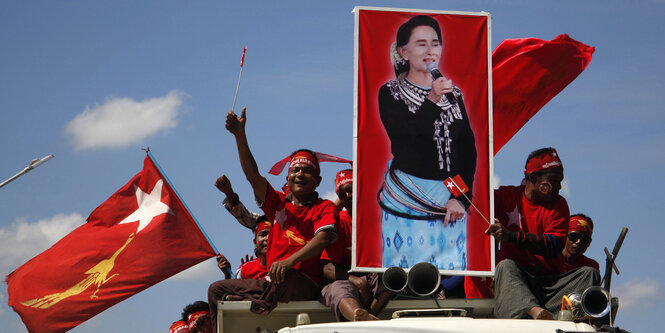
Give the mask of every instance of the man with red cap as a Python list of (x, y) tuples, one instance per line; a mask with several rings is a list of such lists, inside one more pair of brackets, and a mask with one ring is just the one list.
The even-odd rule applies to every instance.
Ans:
[(564, 177), (562, 163), (555, 148), (542, 148), (531, 153), (527, 159), (525, 169), (525, 184), (521, 186), (501, 186), (495, 192), (495, 216), (499, 222), (491, 225), (486, 232), (502, 243), (495, 275), (495, 316), (502, 318), (518, 318), (553, 319), (553, 313), (560, 308), (562, 296), (575, 292), (597, 283), (599, 279), (599, 273), (586, 270), (574, 270), (565, 275), (563, 271), (552, 272), (547, 269), (549, 261), (560, 255), (564, 247), (564, 240), (568, 232), (569, 210), (566, 200), (558, 194)]
[(291, 155), (286, 180), (291, 193), (287, 196), (283, 193), (275, 190), (259, 172), (258, 167), (249, 147), (245, 131), (247, 109), (243, 108), (240, 118), (232, 112), (227, 113), (226, 127), (235, 137), (242, 169), (253, 190), (257, 203), (262, 209), (270, 221), (274, 221), (268, 240), (267, 261), (268, 272), (267, 279), (257, 280), (251, 279), (223, 280), (211, 284), (208, 291), (209, 301), (213, 319), (213, 327), (216, 326), (217, 300), (239, 299), (251, 301), (250, 311), (260, 314), (268, 314), (281, 302), (316, 299), (320, 290), (319, 283), (322, 279), (322, 270), (319, 258), (323, 250), (337, 238), (335, 227), (337, 217), (336, 209), (332, 201), (320, 199), (315, 190), (321, 180), (317, 156), (310, 151), (304, 150), (297, 151)]
[(190, 304), (185, 307), (181, 315), (182, 317), (182, 322), (186, 323), (188, 330), (184, 332), (195, 333), (211, 333), (213, 332), (210, 320), (211, 320), (210, 316), (209, 307), (207, 303), (203, 301), (197, 301)]
[(385, 306), (392, 295), (382, 284), (378, 274), (368, 274), (359, 276), (348, 273), (351, 265), (352, 225), (352, 181), (353, 175), (352, 170), (348, 169), (337, 173), (335, 181), (335, 190), (338, 196), (339, 221), (336, 227), (338, 234), (338, 240), (326, 248), (321, 256), (324, 263), (323, 272), (325, 280), (332, 281), (322, 289), (319, 300), (325, 305), (330, 307), (335, 314), (338, 321), (347, 320), (351, 321), (378, 320), (376, 316)]
[(265, 278), (268, 272), (267, 267), (267, 243), (270, 230), (272, 223), (268, 221), (266, 216), (262, 215), (257, 220), (257, 224), (254, 230), (254, 243), (255, 249), (254, 251), (256, 259), (245, 261), (240, 267), (240, 278), (245, 279), (261, 279)]
[(592, 240), (593, 226), (593, 222), (591, 218), (583, 214), (575, 214), (570, 217), (569, 222), (569, 226), (564, 248), (561, 254), (547, 263), (548, 265), (543, 268), (543, 271), (549, 274), (554, 274), (565, 273), (577, 269), (583, 269), (599, 271), (599, 263), (593, 259), (589, 258), (584, 255)]

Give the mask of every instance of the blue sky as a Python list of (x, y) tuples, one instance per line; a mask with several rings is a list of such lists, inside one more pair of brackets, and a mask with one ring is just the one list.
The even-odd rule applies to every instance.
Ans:
[[(35, 158), (54, 153), (55, 158), (0, 190), (0, 273), (6, 275), (84, 221), (88, 214), (140, 170), (144, 154), (141, 147), (149, 147), (217, 248), (237, 267), (240, 257), (251, 251), (251, 233), (236, 223), (220, 205), (223, 196), (212, 185), (221, 172), (228, 175), (240, 196), (253, 210), (252, 195), (239, 166), (233, 137), (223, 129), (224, 116), (232, 104), (243, 45), (248, 48), (237, 107), (248, 106), (248, 137), (258, 163), (272, 183), (282, 185), (283, 177), (268, 176), (267, 169), (294, 149), (301, 146), (352, 159), (353, 91), (353, 7), (357, 5), (440, 10), (483, 11), (491, 12), (493, 48), (503, 39), (529, 37), (552, 39), (562, 32), (597, 49), (588, 68), (524, 127), (495, 157), (495, 176), (499, 184), (519, 184), (525, 157), (532, 150), (546, 146), (557, 147), (565, 166), (565, 195), (573, 212), (584, 212), (595, 220), (594, 240), (587, 253), (604, 265), (603, 247), (611, 248), (623, 226), (631, 228), (617, 260), (622, 275), (613, 277), (612, 293), (621, 297), (617, 325), (635, 332), (651, 331), (654, 318), (664, 312), (663, 296), (665, 244), (660, 239), (660, 212), (665, 203), (663, 171), (665, 167), (664, 95), (665, 69), (660, 59), (665, 50), (662, 40), (665, 1), (469, 1), (367, 1), (363, 2), (259, 1), (62, 1), (3, 2), (0, 14), (0, 181), (9, 178)], [(117, 305), (76, 328), (71, 332), (165, 332), (186, 304), (204, 298), (208, 284), (222, 276), (211, 259)], [(5, 332), (25, 332), (25, 327), (7, 303), (6, 285), (0, 289), (0, 318)], [(338, 165), (324, 165), (320, 193), (330, 195)]]

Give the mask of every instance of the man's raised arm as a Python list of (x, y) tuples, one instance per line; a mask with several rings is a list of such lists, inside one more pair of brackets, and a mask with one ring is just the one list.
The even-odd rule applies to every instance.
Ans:
[(249, 147), (245, 131), (246, 117), (246, 107), (243, 107), (240, 118), (232, 111), (228, 112), (225, 125), (226, 129), (234, 135), (236, 141), (240, 163), (246, 177), (253, 189), (256, 201), (261, 203), (265, 201), (267, 189), (267, 180), (259, 173), (257, 164), (253, 156)]

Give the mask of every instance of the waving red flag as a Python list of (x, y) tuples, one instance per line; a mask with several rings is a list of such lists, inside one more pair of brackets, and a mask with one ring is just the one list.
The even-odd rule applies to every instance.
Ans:
[(145, 157), (143, 170), (92, 212), (86, 223), (73, 231), (44, 252), (35, 257), (7, 276), (9, 303), (20, 316), (30, 332), (65, 332), (119, 302), (175, 274), (215, 255), (215, 251), (202, 232), (188, 210), (149, 154)]
[(444, 184), (448, 189), (451, 193), (456, 198), (461, 196), (468, 191), (468, 186), (464, 182), (460, 175), (458, 174), (453, 177), (448, 177), (445, 181), (444, 179)]
[(546, 41), (534, 38), (512, 39), (502, 41), (494, 51), (492, 57), (493, 67), (492, 71), (493, 83), (494, 155), (498, 152), (505, 143), (534, 115), (548, 102), (560, 92), (582, 72), (590, 62), (595, 49), (571, 38), (565, 34), (561, 34), (551, 41)]

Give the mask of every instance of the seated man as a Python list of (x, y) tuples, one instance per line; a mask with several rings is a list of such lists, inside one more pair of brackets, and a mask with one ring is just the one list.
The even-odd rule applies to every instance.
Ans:
[(266, 277), (268, 272), (267, 267), (267, 260), (266, 256), (267, 252), (267, 245), (268, 237), (272, 224), (268, 221), (266, 216), (262, 215), (257, 220), (257, 224), (254, 231), (254, 244), (255, 248), (254, 252), (257, 259), (248, 260), (241, 265), (239, 269), (240, 273), (240, 278), (245, 279), (262, 279)]
[(268, 279), (257, 280), (249, 279), (221, 280), (210, 285), (208, 294), (213, 326), (216, 327), (217, 302), (221, 300), (234, 299), (248, 300), (252, 302), (250, 308), (253, 313), (268, 314), (276, 307), (278, 302), (285, 302), (297, 300), (315, 300), (319, 294), (322, 271), (319, 259), (322, 251), (336, 239), (335, 223), (337, 218), (336, 209), (333, 202), (319, 198), (315, 190), (321, 180), (317, 157), (311, 151), (301, 150), (291, 155), (287, 180), (290, 191), (289, 195), (276, 191), (260, 173), (249, 147), (245, 131), (247, 109), (243, 108), (240, 118), (231, 112), (227, 115), (226, 127), (235, 137), (242, 169), (253, 190), (257, 202), (270, 221), (274, 221), (267, 244), (267, 255)]
[(569, 222), (569, 227), (564, 249), (560, 255), (548, 262), (543, 271), (548, 274), (566, 273), (576, 269), (594, 270), (599, 272), (599, 263), (593, 259), (589, 258), (584, 255), (592, 240), (593, 227), (593, 223), (591, 218), (583, 214), (575, 214), (570, 217)]
[(495, 191), (495, 214), (499, 222), (491, 225), (486, 232), (501, 242), (501, 248), (495, 274), (495, 316), (502, 318), (516, 318), (553, 319), (552, 313), (560, 309), (562, 296), (581, 291), (599, 282), (599, 275), (598, 271), (579, 270), (572, 271), (567, 274), (559, 270), (552, 272), (546, 270), (547, 262), (560, 255), (564, 247), (564, 238), (567, 234), (569, 211), (566, 200), (558, 194), (564, 177), (562, 163), (555, 149), (551, 148), (543, 148), (533, 152), (528, 156), (525, 169), (525, 186), (503, 186)]
[(376, 316), (385, 306), (392, 295), (383, 285), (379, 274), (354, 275), (347, 273), (351, 265), (352, 227), (352, 170), (343, 170), (337, 173), (335, 184), (335, 189), (338, 196), (339, 220), (336, 228), (338, 232), (338, 240), (326, 248), (321, 257), (324, 263), (323, 273), (326, 280), (333, 281), (322, 288), (320, 300), (322, 304), (331, 307), (335, 314), (338, 321), (345, 319), (350, 321), (377, 320)]
[[(268, 272), (266, 265), (267, 242), (270, 229), (272, 225), (267, 219), (266, 215), (261, 215), (256, 220), (256, 225), (254, 228), (254, 236), (253, 243), (255, 248), (254, 251), (255, 258), (250, 258), (249, 255), (245, 255), (245, 259), (241, 259), (241, 265), (235, 273), (243, 279), (262, 279), (266, 277)], [(225, 279), (231, 279), (232, 277), (230, 271), (231, 263), (221, 254), (217, 255), (218, 266), (225, 276)]]

